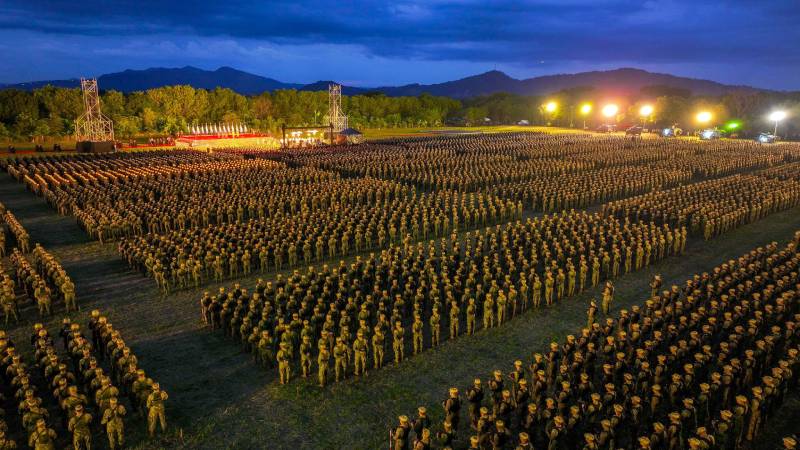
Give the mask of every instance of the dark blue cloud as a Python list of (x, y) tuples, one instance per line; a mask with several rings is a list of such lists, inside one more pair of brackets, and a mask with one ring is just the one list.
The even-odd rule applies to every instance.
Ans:
[[(728, 1), (560, 0), (497, 1), (463, 0), (400, 0), (392, 1), (356, 0), (337, 3), (322, 0), (249, 2), (241, 0), (197, 0), (190, 2), (139, 0), (34, 1), (5, 0), (0, 20), (1, 36), (21, 35), (16, 50), (46, 51), (64, 60), (52, 62), (53, 66), (64, 63), (77, 46), (86, 46), (109, 55), (117, 45), (116, 57), (136, 65), (149, 65), (143, 47), (175, 45), (173, 58), (192, 64), (185, 48), (192, 43), (232, 43), (241, 50), (240, 59), (245, 60), (249, 51), (267, 48), (276, 52), (266, 58), (272, 66), (293, 60), (279, 57), (281, 52), (324, 48), (336, 56), (360, 65), (372, 75), (366, 82), (381, 85), (379, 73), (365, 65), (389, 61), (390, 70), (383, 76), (388, 83), (401, 76), (413, 80), (416, 64), (439, 67), (434, 73), (447, 79), (473, 66), (497, 66), (522, 75), (533, 75), (546, 70), (564, 71), (587, 70), (622, 64), (651, 68), (670, 68), (685, 75), (701, 75), (736, 83), (730, 67), (756, 64), (781, 88), (800, 88), (800, 53), (794, 48), (800, 40), (800, 9), (793, 0)], [(320, 56), (315, 64), (321, 73), (337, 65)], [(395, 73), (391, 62), (408, 61), (404, 74)], [(219, 55), (221, 60), (237, 60), (231, 54)], [(8, 79), (11, 69), (2, 69), (0, 77)], [(445, 62), (452, 62), (455, 69), (448, 74)], [(157, 55), (149, 57), (153, 64), (162, 62)], [(50, 36), (53, 47), (41, 48)], [(0, 53), (15, 54), (0, 44)], [(744, 75), (739, 82), (754, 82)], [(199, 65), (214, 62), (200, 58)], [(24, 64), (24, 57), (10, 60)], [(77, 53), (76, 58), (92, 59)], [(273, 76), (273, 70), (260, 71)]]

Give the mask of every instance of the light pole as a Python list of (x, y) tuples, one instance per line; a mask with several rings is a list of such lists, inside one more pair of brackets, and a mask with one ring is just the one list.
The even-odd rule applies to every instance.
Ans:
[[(614, 118), (614, 125), (616, 125), (616, 118), (619, 108), (617, 105), (612, 103), (606, 105), (602, 108), (601, 112), (605, 117), (609, 119)], [(616, 129), (614, 126), (614, 132)], [(606, 130), (609, 131), (611, 130)]]
[(644, 128), (646, 122), (650, 116), (653, 112), (654, 109), (652, 105), (648, 104), (644, 105), (640, 108), (639, 113), (642, 119), (642, 127)]
[(584, 103), (580, 108), (580, 112), (583, 117), (583, 128), (585, 131), (586, 127), (586, 118), (591, 111), (592, 109), (592, 105), (588, 103)]
[(775, 122), (774, 133), (773, 133), (776, 137), (777, 135), (777, 131), (779, 122), (786, 118), (786, 112), (784, 111), (775, 111), (770, 114), (769, 118), (770, 120)]
[(545, 110), (548, 115), (548, 121), (547, 125), (550, 126), (552, 118), (558, 107), (557, 103), (553, 101), (551, 101), (544, 105)]

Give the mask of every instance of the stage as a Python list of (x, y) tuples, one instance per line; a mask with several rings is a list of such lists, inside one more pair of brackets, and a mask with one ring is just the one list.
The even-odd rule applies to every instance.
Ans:
[(241, 147), (276, 148), (280, 147), (279, 141), (267, 133), (217, 133), (215, 134), (196, 134), (179, 136), (175, 140), (175, 147), (180, 148), (192, 148), (201, 149), (218, 148)]

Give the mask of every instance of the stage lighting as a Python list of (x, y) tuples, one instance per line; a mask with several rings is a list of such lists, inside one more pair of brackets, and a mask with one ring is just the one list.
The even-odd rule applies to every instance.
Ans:
[(786, 112), (784, 111), (775, 111), (771, 113), (769, 117), (771, 121), (777, 121), (775, 122), (782, 121), (786, 116)]
[(710, 112), (706, 111), (702, 111), (697, 114), (696, 119), (699, 123), (708, 123), (712, 119), (712, 115)]
[(787, 117), (785, 116), (787, 115), (785, 111), (775, 111), (770, 114), (769, 118), (770, 120), (775, 122), (774, 132), (773, 134), (777, 137), (778, 123)]

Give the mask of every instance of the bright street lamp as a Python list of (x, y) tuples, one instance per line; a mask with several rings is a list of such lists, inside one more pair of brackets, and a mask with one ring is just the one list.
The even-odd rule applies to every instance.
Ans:
[(606, 104), (602, 109), (602, 113), (605, 117), (610, 118), (616, 116), (619, 110), (618, 106), (615, 104)]
[(769, 118), (770, 120), (775, 122), (775, 124), (774, 135), (777, 136), (777, 133), (778, 123), (787, 117), (785, 116), (787, 115), (785, 111), (775, 111), (770, 114)]
[(551, 101), (543, 105), (544, 109), (548, 116), (548, 121), (547, 125), (549, 126), (551, 125), (550, 120), (552, 120), (553, 116), (556, 111), (558, 107), (557, 103), (553, 101)]
[(642, 125), (644, 128), (644, 126), (651, 115), (653, 113), (654, 109), (652, 105), (648, 104), (644, 105), (640, 108), (639, 113), (642, 118)]
[(583, 128), (586, 129), (586, 116), (590, 113), (592, 109), (592, 105), (588, 103), (584, 103), (580, 108), (580, 112), (583, 117)]

